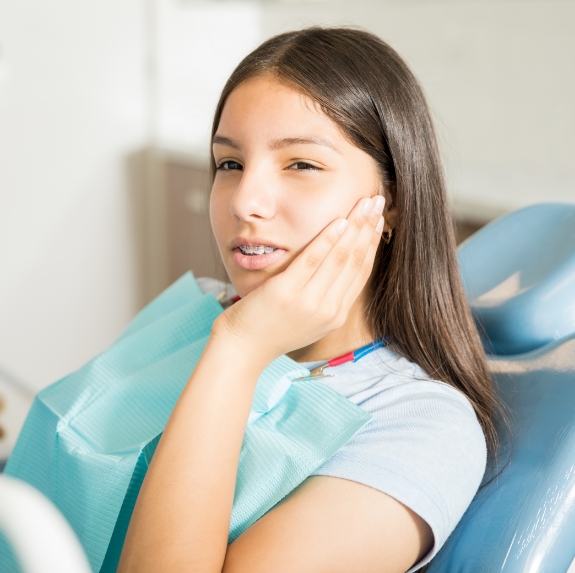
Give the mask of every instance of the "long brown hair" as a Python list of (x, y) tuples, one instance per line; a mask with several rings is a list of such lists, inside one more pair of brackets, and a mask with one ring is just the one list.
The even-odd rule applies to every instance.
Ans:
[[(453, 225), (433, 124), (422, 89), (404, 61), (388, 44), (369, 32), (349, 27), (326, 28), (313, 27), (278, 35), (266, 41), (240, 62), (223, 89), (214, 117), (212, 136), (216, 133), (227, 96), (241, 83), (260, 74), (268, 74), (317, 101), (325, 114), (338, 124), (351, 142), (371, 156), (378, 164), (384, 185), (398, 214), (396, 228), (389, 244), (380, 246), (368, 286), (369, 300), (365, 313), (374, 337), (392, 334), (392, 345), (396, 351), (417, 364), (433, 378), (447, 383), (464, 393), (472, 405), (485, 436), (488, 453), (488, 466), (495, 466), (501, 445), (495, 421), (499, 419), (508, 432), (510, 427), (507, 409), (495, 392), (482, 345), (465, 297), (459, 274)], [(212, 155), (212, 178), (215, 173)]]

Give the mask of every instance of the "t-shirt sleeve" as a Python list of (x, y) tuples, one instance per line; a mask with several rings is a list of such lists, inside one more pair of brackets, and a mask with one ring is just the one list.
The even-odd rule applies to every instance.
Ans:
[(417, 513), (429, 524), (434, 536), (433, 548), (406, 573), (411, 573), (422, 567), (436, 555), (467, 509), (479, 487), (485, 471), (487, 452), (484, 435), (471, 404), (463, 394), (445, 383), (429, 381), (410, 381), (387, 388), (359, 405), (372, 414), (372, 419), (349, 441), (311, 475), (323, 475), (344, 478), (370, 486), (393, 497)]

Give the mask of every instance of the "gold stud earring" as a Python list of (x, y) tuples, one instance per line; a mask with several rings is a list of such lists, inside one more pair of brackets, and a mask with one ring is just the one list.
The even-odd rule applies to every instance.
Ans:
[(389, 243), (391, 240), (393, 233), (393, 228), (390, 227), (388, 233), (384, 233), (383, 235), (383, 239), (385, 243), (385, 244), (389, 244)]

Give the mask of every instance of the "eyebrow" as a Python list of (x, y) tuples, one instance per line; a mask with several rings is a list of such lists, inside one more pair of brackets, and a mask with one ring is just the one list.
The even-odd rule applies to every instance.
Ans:
[[(328, 147), (340, 154), (342, 153), (326, 138), (319, 136), (299, 136), (297, 137), (292, 137), (284, 138), (272, 141), (269, 144), (269, 149), (273, 151), (294, 145), (309, 144), (320, 145)], [(224, 136), (215, 135), (212, 140), (212, 144), (221, 144), (236, 149), (240, 149), (240, 145), (232, 139)]]

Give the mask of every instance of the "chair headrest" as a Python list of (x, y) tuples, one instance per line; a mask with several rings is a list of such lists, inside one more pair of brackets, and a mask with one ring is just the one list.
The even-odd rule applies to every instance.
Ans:
[(575, 204), (549, 203), (530, 206), (500, 218), (488, 225), (472, 236), (459, 247), (458, 257), (462, 279), (467, 298), (483, 338), (486, 352), (501, 355), (520, 354), (540, 347), (575, 332)]

